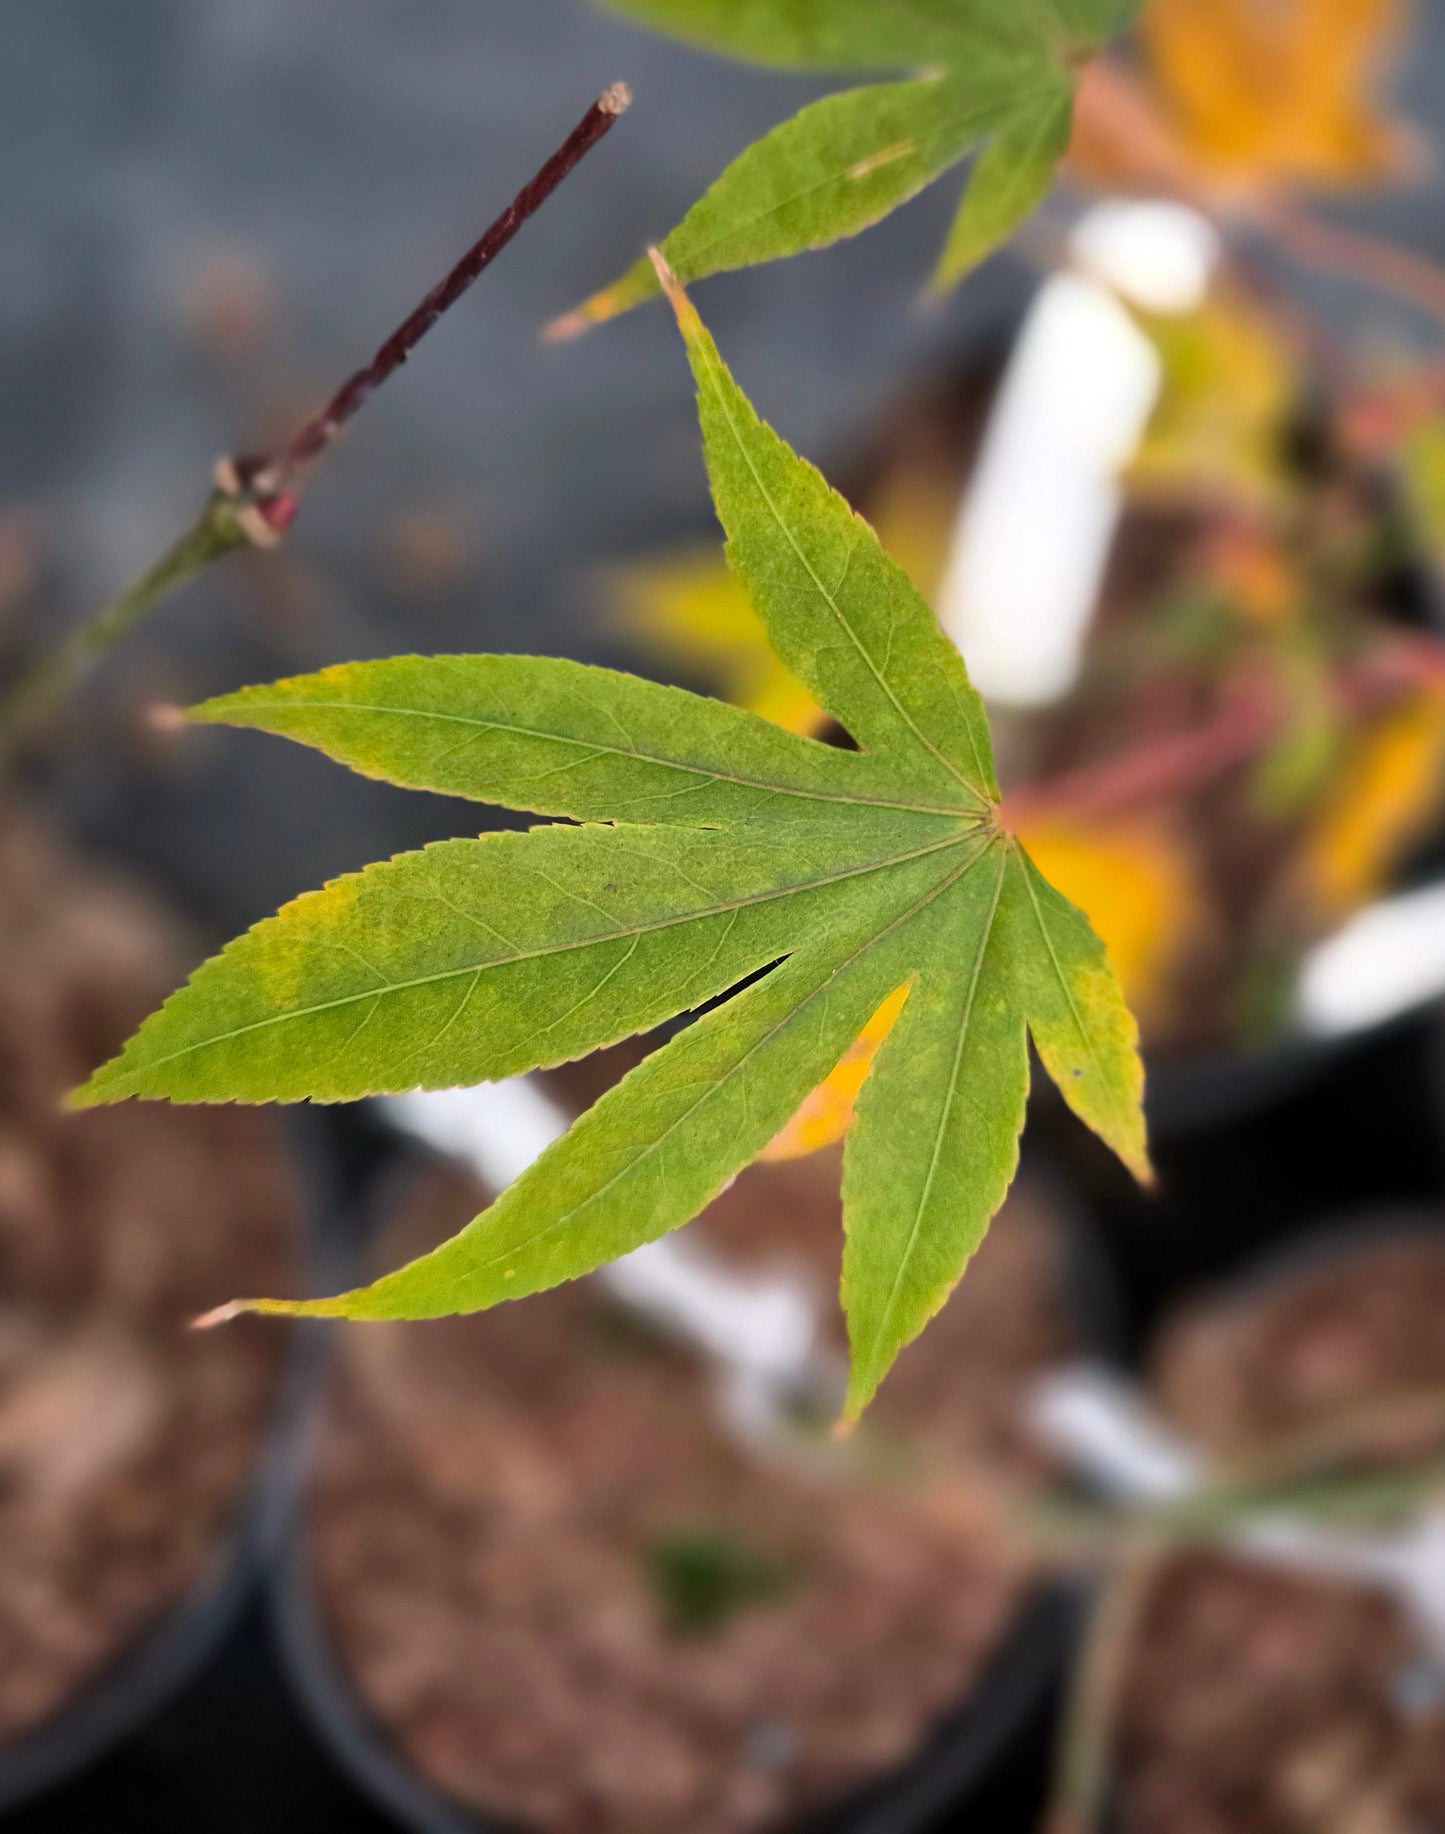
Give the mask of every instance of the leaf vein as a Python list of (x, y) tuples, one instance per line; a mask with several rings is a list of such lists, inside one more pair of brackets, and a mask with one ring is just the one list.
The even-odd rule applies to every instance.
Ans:
[(968, 843), (972, 833), (957, 834), (888, 859), (878, 860), (789, 886), (770, 889), (733, 902), (615, 930), (610, 934), (571, 939), (480, 964), (471, 962), (385, 986), (293, 1008), (194, 1041), (174, 1051), (149, 1059), (130, 1073), (119, 1072), (114, 1081), (119, 1087), (133, 1074), (150, 1074), (167, 1064), (241, 1036), (344, 1008), (375, 995), (386, 996), (438, 985), (485, 969), (513, 966), (523, 962), (592, 947), (627, 936), (652, 934), (779, 899), (798, 895), (875, 872), (883, 872)]
[(987, 919), (982, 927), (978, 949), (972, 968), (962, 1013), (946, 1096), (941, 1108), (928, 1168), (904, 1249), (899, 1258), (890, 1290), (875, 1331), (868, 1361), (872, 1362), (887, 1331), (907, 1267), (916, 1246), (923, 1219), (936, 1177), (948, 1124), (957, 1095), (958, 1082), (970, 1028), (974, 1003), (985, 957), (990, 943), (1007, 866), (1007, 854), (1001, 848), (999, 869)]

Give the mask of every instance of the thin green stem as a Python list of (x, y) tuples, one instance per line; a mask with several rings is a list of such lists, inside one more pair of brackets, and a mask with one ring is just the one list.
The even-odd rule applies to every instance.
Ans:
[(0, 761), (4, 760), (18, 743), (90, 667), (182, 585), (249, 540), (239, 515), (240, 501), (218, 490), (211, 496), (195, 522), (125, 590), (54, 649), (39, 657), (0, 699)]
[(1133, 1530), (1146, 1533), (1156, 1542), (1180, 1546), (1211, 1543), (1262, 1517), (1287, 1514), (1314, 1521), (1345, 1517), (1388, 1517), (1408, 1511), (1445, 1484), (1445, 1456), (1433, 1455), (1409, 1462), (1360, 1471), (1340, 1468), (1374, 1451), (1389, 1432), (1432, 1437), (1445, 1429), (1445, 1389), (1431, 1388), (1376, 1399), (1312, 1428), (1259, 1447), (1231, 1471), (1183, 1495), (1154, 1505), (1110, 1506), (1053, 1496), (1024, 1510), (1025, 1530), (1045, 1542), (1082, 1552), (1107, 1549)]
[(1107, 1550), (1132, 1529), (1146, 1530), (1154, 1540), (1174, 1546), (1208, 1545), (1264, 1518), (1286, 1515), (1315, 1523), (1339, 1519), (1381, 1519), (1408, 1513), (1445, 1484), (1445, 1459), (1418, 1466), (1336, 1478), (1266, 1484), (1222, 1483), (1154, 1507), (1121, 1509), (1054, 1499), (1024, 1511), (1025, 1530), (1049, 1547), (1081, 1553)]
[(1108, 1786), (1111, 1751), (1128, 1658), (1138, 1623), (1159, 1566), (1160, 1549), (1150, 1534), (1142, 1532), (1129, 1536), (1096, 1599), (1082, 1655), (1076, 1665), (1057, 1755), (1049, 1809), (1044, 1822), (1045, 1834), (1091, 1834), (1097, 1826)]

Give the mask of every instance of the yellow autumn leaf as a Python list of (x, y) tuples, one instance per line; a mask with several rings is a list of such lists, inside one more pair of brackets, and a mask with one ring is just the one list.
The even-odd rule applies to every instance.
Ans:
[(1445, 421), (1432, 417), (1413, 429), (1397, 455), (1405, 497), (1417, 532), (1437, 568), (1445, 567)]
[(1265, 193), (1278, 187), (1359, 188), (1396, 177), (1408, 163), (1409, 139), (1403, 128), (1384, 111), (1379, 98), (1381, 76), (1399, 40), (1406, 9), (1401, 0), (1149, 0), (1139, 18), (1137, 79), (1108, 63), (1087, 77), (1080, 93), (1071, 163), (1077, 174), (1095, 183), (1202, 191), (1223, 198)]
[(1313, 912), (1322, 921), (1337, 920), (1385, 890), (1392, 873), (1413, 843), (1422, 838), (1445, 800), (1445, 692), (1425, 690), (1356, 736), (1334, 781), (1304, 839), (1298, 863), (1298, 880)]
[(1285, 487), (1283, 430), (1297, 391), (1296, 365), (1291, 353), (1264, 318), (1237, 299), (1221, 293), (1190, 314), (1140, 318), (1162, 361), (1159, 401), (1126, 476), (1135, 492), (1153, 495), (1224, 494), (1264, 505), (1277, 501)]
[(1367, 185), (1387, 178), (1401, 167), (1404, 136), (1379, 107), (1376, 93), (1383, 64), (1396, 44), (1402, 21), (1400, 0), (1150, 0), (1140, 18), (1139, 39), (1153, 86), (1176, 135), (1199, 168), (1226, 189), (1278, 182), (1330, 187)]

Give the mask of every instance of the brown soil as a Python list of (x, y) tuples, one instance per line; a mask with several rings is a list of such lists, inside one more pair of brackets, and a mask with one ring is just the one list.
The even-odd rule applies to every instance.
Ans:
[[(1024, 1462), (1006, 1415), (1020, 1377), (1070, 1347), (1065, 1311), (1056, 1291), (1050, 1218), (1023, 1193), (1011, 1202), (956, 1297), (904, 1359), (878, 1406), (871, 1479), (746, 1456), (719, 1425), (709, 1380), (692, 1359), (616, 1315), (596, 1283), (578, 1283), (471, 1320), (359, 1329), (348, 1336), (311, 1514), (310, 1551), (332, 1637), (364, 1701), (424, 1779), (461, 1802), (559, 1834), (721, 1834), (774, 1825), (876, 1778), (908, 1758), (934, 1723), (964, 1696), (1006, 1629), (1030, 1576), (1019, 1551), (1001, 1535), (975, 1484), (923, 1472), (917, 1446), (970, 1458), (999, 1449), (1016, 1474)], [(839, 1239), (836, 1160), (751, 1168), (698, 1224), (717, 1250), (753, 1265), (784, 1255), (835, 1281)], [(656, 1572), (661, 1550), (699, 1547), (769, 1576), (705, 1632), (671, 1623)], [(477, 1192), (440, 1172), (416, 1195), (384, 1261), (452, 1229), (475, 1208)]]
[[(1445, 1834), (1445, 1688), (1425, 1665), (1411, 1628), (1392, 1600), (1361, 1585), (1320, 1579), (1209, 1552), (1171, 1560), (1151, 1590), (1124, 1697), (1118, 1750), (1124, 1834)], [(1391, 1429), (1388, 1417), (1408, 1418), (1409, 1398), (1445, 1392), (1445, 1239), (1397, 1240), (1340, 1254), (1232, 1301), (1196, 1309), (1165, 1336), (1156, 1363), (1156, 1387), (1171, 1415), (1221, 1454), (1240, 1456), (1266, 1443), (1323, 1443), (1325, 1423), (1383, 1414), (1387, 1425), (1364, 1442), (1371, 1456), (1395, 1459), (1430, 1449), (1417, 1414), (1404, 1432)]]
[(1407, 1627), (1391, 1601), (1360, 1586), (1317, 1580), (1202, 1552), (1173, 1560), (1152, 1590), (1126, 1687), (1119, 1752), (1121, 1791), (1120, 1834), (1441, 1834), (1445, 1827), (1445, 1709), (1409, 1711), (1409, 1667), (1419, 1660)]
[(271, 1118), (241, 1111), (134, 1105), (72, 1117), (60, 1113), (61, 1095), (106, 1057), (176, 981), (185, 959), (174, 933), (144, 900), (106, 875), (82, 867), (12, 816), (0, 823), (0, 1747), (64, 1708), (209, 1572), (264, 1435), (285, 1348), (282, 1334), (250, 1327), (200, 1336), (183, 1328), (192, 1315), (236, 1293), (288, 1288), (295, 1279), (297, 1204)]
[(1203, 1304), (1183, 1314), (1162, 1339), (1154, 1363), (1154, 1385), (1167, 1412), (1200, 1440), (1226, 1456), (1314, 1431), (1328, 1421), (1378, 1408), (1388, 1417), (1389, 1403), (1434, 1392), (1445, 1406), (1445, 1230), (1322, 1254), (1318, 1262), (1220, 1303)]

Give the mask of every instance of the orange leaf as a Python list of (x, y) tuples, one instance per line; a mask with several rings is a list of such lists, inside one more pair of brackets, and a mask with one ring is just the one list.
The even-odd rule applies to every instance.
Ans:
[(1445, 692), (1424, 691), (1356, 737), (1337, 776), (1335, 790), (1327, 797), (1306, 837), (1299, 865), (1300, 883), (1315, 912), (1326, 921), (1340, 918), (1384, 890), (1392, 872), (1412, 844), (1423, 836), (1445, 797)]
[(761, 1158), (772, 1161), (802, 1157), (835, 1143), (846, 1135), (853, 1121), (854, 1105), (875, 1056), (902, 1008), (909, 990), (905, 984), (894, 991), (876, 1012), (828, 1078), (810, 1094), (795, 1115), (766, 1148)]
[(1143, 68), (1133, 94), (1117, 69), (1084, 86), (1073, 154), (1075, 168), (1094, 181), (1206, 189), (1218, 195), (1266, 191), (1280, 185), (1352, 189), (1397, 177), (1407, 162), (1408, 136), (1380, 107), (1377, 96), (1380, 71), (1400, 35), (1402, 0), (1148, 0), (1137, 28)]

